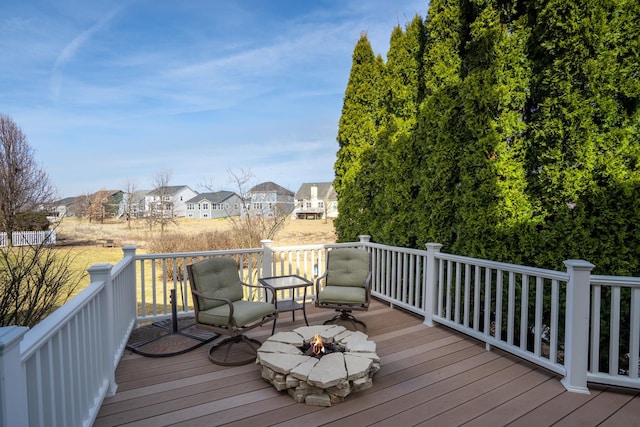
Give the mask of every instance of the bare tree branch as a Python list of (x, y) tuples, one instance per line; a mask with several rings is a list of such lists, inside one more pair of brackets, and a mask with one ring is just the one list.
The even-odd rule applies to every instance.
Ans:
[(17, 224), (17, 216), (22, 213), (40, 210), (53, 200), (55, 191), (49, 180), (48, 176), (45, 170), (36, 164), (33, 152), (24, 133), (10, 117), (0, 114), (0, 229), (7, 233), (9, 246), (12, 245), (11, 236)]

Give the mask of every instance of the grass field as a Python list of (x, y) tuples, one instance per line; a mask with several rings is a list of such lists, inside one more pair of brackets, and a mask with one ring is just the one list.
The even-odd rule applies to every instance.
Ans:
[[(134, 220), (129, 224), (123, 221), (113, 220), (103, 223), (89, 223), (86, 219), (66, 218), (58, 225), (57, 231), (58, 247), (60, 251), (69, 251), (74, 258), (73, 269), (82, 272), (87, 279), (86, 269), (92, 265), (102, 263), (115, 264), (121, 260), (123, 255), (122, 249), (123, 245), (135, 245), (138, 253), (147, 253), (149, 240), (159, 237), (160, 233), (158, 226), (153, 230), (149, 230), (145, 220)], [(332, 221), (317, 220), (287, 220), (284, 226), (274, 237), (274, 246), (300, 245), (322, 243), (334, 243), (336, 239), (335, 232)], [(200, 220), (180, 218), (176, 223), (168, 226), (166, 233), (181, 233), (188, 235), (212, 231), (223, 231), (232, 229), (229, 220)], [(113, 247), (105, 247), (106, 239), (113, 240)]]

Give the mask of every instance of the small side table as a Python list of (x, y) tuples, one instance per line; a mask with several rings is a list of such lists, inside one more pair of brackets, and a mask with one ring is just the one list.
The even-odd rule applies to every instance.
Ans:
[[(295, 321), (295, 310), (302, 310), (306, 325), (309, 326), (306, 314), (305, 303), (307, 292), (307, 287), (312, 285), (312, 282), (298, 275), (287, 275), (281, 276), (260, 278), (258, 282), (267, 287), (272, 288), (274, 292), (285, 290), (291, 290), (291, 300), (280, 300), (276, 298), (276, 305), (278, 312), (284, 312), (291, 311), (293, 321)], [(304, 287), (303, 303), (300, 303), (295, 300), (295, 294), (294, 289)], [(275, 320), (274, 322), (274, 331), (275, 329)]]

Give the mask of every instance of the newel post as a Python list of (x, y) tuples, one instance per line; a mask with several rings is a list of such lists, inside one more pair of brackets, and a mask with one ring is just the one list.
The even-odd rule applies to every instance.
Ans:
[(137, 247), (134, 245), (126, 245), (122, 247), (123, 252), (123, 256), (126, 258), (127, 257), (134, 257), (136, 252)]
[(266, 240), (261, 240), (263, 250), (262, 271), (262, 277), (272, 277), (272, 252), (273, 241), (268, 239), (264, 239)]
[(20, 344), (22, 338), (29, 328), (22, 326), (9, 326), (0, 328), (0, 425), (5, 426), (24, 426), (29, 424), (26, 370), (21, 361)]
[(583, 260), (564, 260), (569, 277), (567, 285), (565, 331), (565, 354), (564, 363), (567, 375), (560, 381), (568, 391), (579, 393), (588, 394), (587, 379), (589, 346), (590, 302), (590, 275), (594, 265)]
[(423, 324), (430, 327), (435, 325), (433, 321), (433, 316), (437, 309), (437, 283), (438, 271), (436, 259), (436, 254), (440, 252), (443, 245), (438, 243), (433, 243), (431, 242), (426, 244), (427, 252), (427, 260), (425, 269), (423, 289), (423, 297), (424, 299), (423, 306), (425, 310), (425, 318)]
[(115, 357), (116, 353), (115, 338), (115, 330), (114, 326), (116, 322), (113, 291), (111, 276), (112, 264), (97, 264), (86, 269), (90, 276), (90, 282), (93, 283), (104, 281), (105, 297), (103, 307), (104, 320), (102, 339), (103, 347), (101, 357), (103, 357), (104, 363), (103, 369), (108, 381), (109, 385), (107, 392), (107, 396), (115, 395), (117, 387), (115, 380), (115, 372), (116, 364)]
[(359, 235), (360, 244), (361, 243), (362, 243), (364, 247), (365, 244), (370, 242), (371, 238), (371, 236), (369, 235)]

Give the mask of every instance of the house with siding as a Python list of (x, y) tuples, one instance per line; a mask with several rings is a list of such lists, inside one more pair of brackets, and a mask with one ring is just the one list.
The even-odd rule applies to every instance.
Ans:
[(317, 183), (303, 183), (295, 194), (295, 207), (291, 217), (294, 219), (321, 219), (336, 218), (338, 214), (338, 202), (337, 195), (331, 182), (321, 182)]
[(250, 215), (255, 216), (278, 216), (290, 214), (294, 208), (294, 192), (272, 182), (265, 182), (255, 186), (249, 190), (250, 202), (248, 205)]
[(186, 185), (179, 185), (177, 186), (165, 186), (157, 188), (147, 193), (144, 200), (145, 208), (145, 216), (152, 215), (157, 215), (160, 213), (165, 216), (172, 217), (185, 217), (187, 212), (187, 201), (199, 194)]
[(206, 219), (225, 218), (231, 216), (239, 216), (243, 205), (241, 197), (235, 193), (230, 191), (220, 191), (216, 192), (202, 193), (186, 202), (186, 218)]

